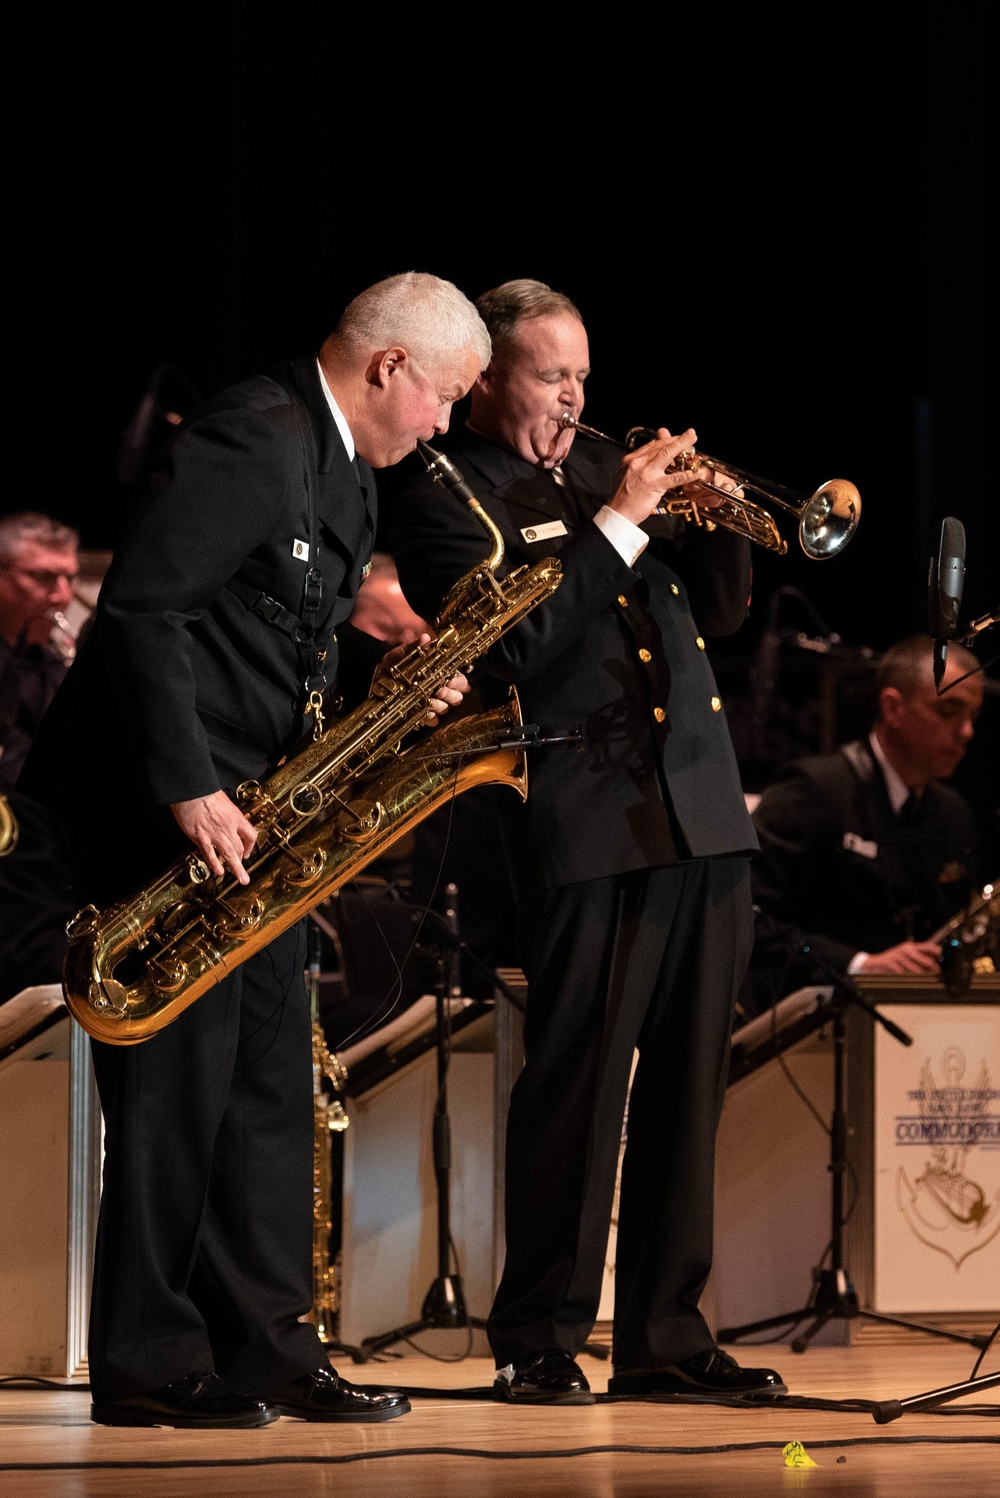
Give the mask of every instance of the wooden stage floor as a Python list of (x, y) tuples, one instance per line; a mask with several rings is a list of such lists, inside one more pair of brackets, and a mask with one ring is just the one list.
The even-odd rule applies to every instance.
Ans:
[[(381, 1498), (654, 1498), (660, 1495), (813, 1495), (862, 1494), (869, 1498), (997, 1498), (1000, 1493), (1000, 1405), (996, 1388), (974, 1397), (990, 1414), (965, 1414), (970, 1398), (947, 1406), (951, 1413), (908, 1413), (888, 1425), (878, 1425), (869, 1412), (805, 1408), (753, 1408), (615, 1401), (587, 1407), (516, 1409), (489, 1399), (492, 1365), (481, 1357), (446, 1363), (413, 1353), (358, 1368), (346, 1359), (339, 1369), (351, 1381), (401, 1385), (415, 1392), (410, 1415), (381, 1425), (327, 1427), (284, 1418), (261, 1431), (194, 1433), (167, 1429), (113, 1430), (89, 1424), (89, 1393), (79, 1388), (0, 1387), (0, 1496), (12, 1498), (176, 1498), (188, 1495), (372, 1495)], [(815, 1348), (796, 1356), (785, 1346), (738, 1350), (741, 1362), (779, 1367), (793, 1397), (840, 1401), (903, 1399), (968, 1379), (978, 1354), (973, 1348), (916, 1335), (903, 1344)], [(596, 1394), (605, 1391), (609, 1363), (586, 1356), (581, 1360)], [(815, 1466), (787, 1467), (782, 1447), (799, 1441)], [(980, 1373), (997, 1369), (997, 1348), (992, 1348)]]

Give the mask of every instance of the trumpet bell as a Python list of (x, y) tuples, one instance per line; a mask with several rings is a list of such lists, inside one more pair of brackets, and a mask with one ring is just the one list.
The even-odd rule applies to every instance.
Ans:
[(803, 508), (799, 526), (799, 541), (804, 552), (812, 559), (823, 560), (837, 555), (853, 536), (859, 522), (861, 513), (861, 499), (859, 491), (852, 482), (841, 479), (833, 479), (820, 486)]

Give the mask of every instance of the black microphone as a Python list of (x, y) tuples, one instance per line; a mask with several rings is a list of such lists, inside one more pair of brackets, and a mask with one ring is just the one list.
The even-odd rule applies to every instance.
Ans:
[(938, 556), (930, 559), (928, 583), (928, 604), (929, 632), (934, 640), (933, 673), (935, 687), (939, 692), (945, 669), (947, 656), (947, 642), (957, 636), (965, 570), (965, 533), (963, 524), (955, 517), (947, 516), (942, 523)]

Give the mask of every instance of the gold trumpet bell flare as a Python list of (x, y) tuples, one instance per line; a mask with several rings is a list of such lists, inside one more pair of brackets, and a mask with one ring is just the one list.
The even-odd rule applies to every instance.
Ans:
[(852, 537), (860, 520), (861, 510), (861, 498), (857, 487), (848, 480), (834, 479), (824, 483), (813, 495), (803, 510), (799, 527), (800, 544), (807, 555), (814, 559), (827, 559), (839, 553)]

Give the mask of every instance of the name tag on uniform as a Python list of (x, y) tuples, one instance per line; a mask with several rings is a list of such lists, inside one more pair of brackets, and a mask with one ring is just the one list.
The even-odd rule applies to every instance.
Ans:
[(846, 850), (854, 852), (868, 859), (874, 859), (878, 857), (878, 843), (861, 838), (852, 832), (848, 831), (843, 834), (843, 846)]
[(292, 543), (291, 556), (296, 560), (307, 561), (309, 556), (309, 546), (308, 542), (298, 539), (294, 539)]
[(533, 527), (522, 528), (520, 533), (526, 542), (542, 541), (567, 534), (566, 526), (562, 521), (558, 520)]

